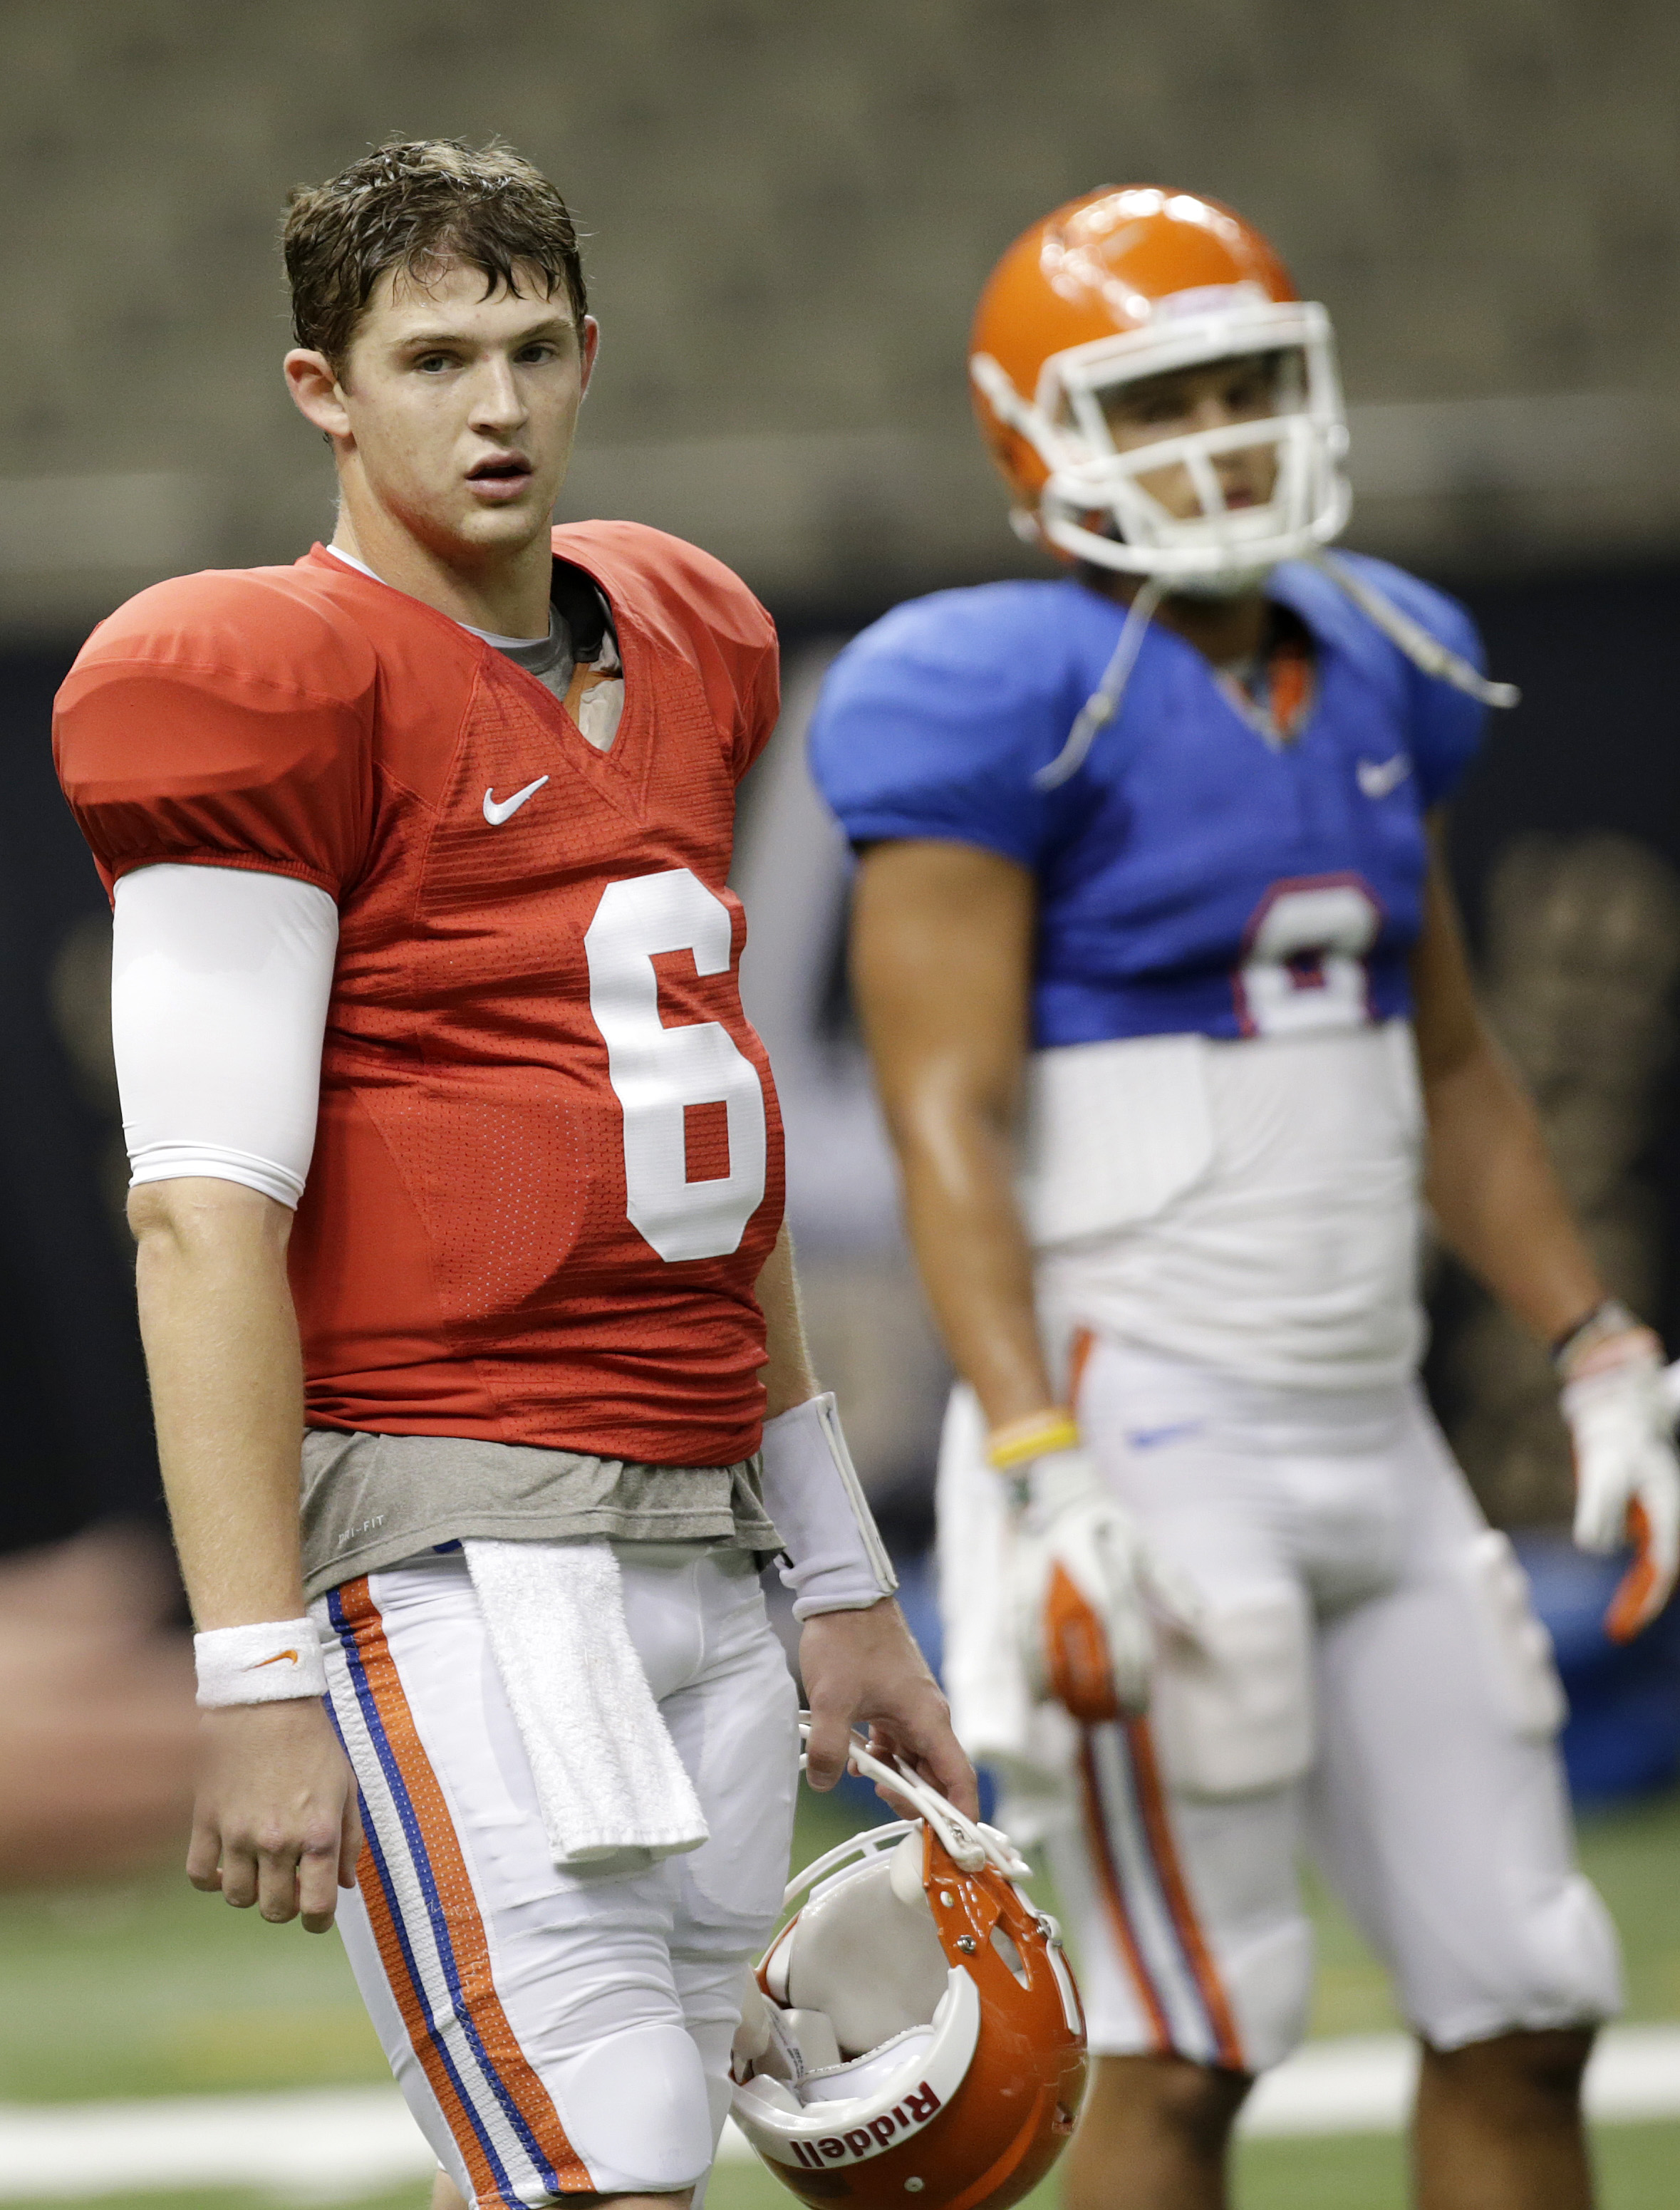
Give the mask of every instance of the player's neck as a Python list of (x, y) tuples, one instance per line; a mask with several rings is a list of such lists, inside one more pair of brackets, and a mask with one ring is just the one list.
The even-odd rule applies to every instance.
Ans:
[[(1268, 627), (1268, 603), (1264, 592), (1256, 590), (1235, 598), (1213, 599), (1169, 594), (1160, 603), (1153, 619), (1191, 643), (1215, 667), (1225, 667), (1254, 658), (1265, 646)], [(1137, 587), (1128, 579), (1114, 586), (1113, 595), (1128, 604)]]
[(452, 562), (418, 540), (384, 510), (356, 511), (347, 501), (341, 504), (331, 545), (362, 563), (383, 581), (462, 624), (505, 637), (534, 637), (545, 634), (549, 625), (553, 559), (547, 535), (465, 567)]

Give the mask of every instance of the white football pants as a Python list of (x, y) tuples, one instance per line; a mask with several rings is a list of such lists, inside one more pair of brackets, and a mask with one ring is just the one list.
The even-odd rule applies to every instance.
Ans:
[(1404, 2014), (1429, 2044), (1446, 2050), (1515, 2030), (1587, 2025), (1615, 2014), (1620, 1996), (1617, 1939), (1598, 1896), (1575, 1869), (1567, 1796), (1554, 1737), (1564, 1708), (1550, 1651), (1508, 1543), (1488, 1529), (1417, 1386), (1343, 1395), (1262, 1388), (1097, 1339), (1087, 1357), (1078, 1397), (1081, 1427), (1107, 1477), (1159, 1549), (1200, 1586), (1210, 1608), (1206, 1647), (1165, 1651), (1148, 1719), (1084, 1730), (1077, 1754), (1079, 1820), (1050, 1842), (1053, 1869), (1073, 1924), (1094, 2051), (1175, 2051), (1203, 2062), (1254, 2072), (1279, 2062), (1305, 2032), (1313, 1968), (1310, 1931), (1296, 1888), (1297, 1857), (1308, 1848), (1393, 1976)]
[(366, 1840), (356, 1891), (340, 1902), (339, 1922), (361, 1992), (408, 2103), (445, 2172), (480, 2209), (547, 2204), (579, 2192), (676, 2191), (707, 2173), (728, 2104), (728, 2064), (746, 1969), (770, 1938), (787, 1877), (797, 1765), (796, 1694), (766, 1614), (751, 1555), (698, 1544), (617, 1544), (629, 1633), (706, 1817), (711, 1839), (696, 1851), (655, 1863), (558, 1870), (548, 1848), (526, 1752), (506, 1700), (463, 1556), (436, 1554), (344, 1585), (315, 1607), (327, 1663), (331, 1706), (360, 1784)]

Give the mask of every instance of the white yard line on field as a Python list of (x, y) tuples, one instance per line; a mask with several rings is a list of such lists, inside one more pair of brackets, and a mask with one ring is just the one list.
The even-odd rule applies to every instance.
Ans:
[[(1418, 2062), (1415, 2044), (1405, 2035), (1387, 2034), (1312, 2042), (1260, 2080), (1242, 2116), (1241, 2129), (1252, 2135), (1275, 2136), (1399, 2131), (1406, 2122)], [(1588, 2072), (1586, 2098), (1590, 2116), (1598, 2123), (1629, 2122), (1680, 2116), (1680, 2026), (1612, 2026), (1601, 2035)]]
[[(378, 2086), (39, 2106), (0, 2105), (0, 2200), (52, 2197), (66, 2201), (106, 2194), (221, 2188), (258, 2189), (293, 2201), (352, 2200), (426, 2177), (432, 2158), (395, 2088)], [(1404, 2123), (1416, 2071), (1416, 2051), (1404, 2035), (1386, 2035), (1314, 2042), (1261, 2081), (1243, 2116), (1243, 2131), (1264, 2137), (1395, 2132)], [(1680, 2025), (1612, 2027), (1602, 2036), (1587, 2078), (1588, 2110), (1598, 2122), (1630, 2122), (1680, 2116)], [(719, 2152), (723, 2161), (747, 2160), (752, 2153), (731, 2124)]]

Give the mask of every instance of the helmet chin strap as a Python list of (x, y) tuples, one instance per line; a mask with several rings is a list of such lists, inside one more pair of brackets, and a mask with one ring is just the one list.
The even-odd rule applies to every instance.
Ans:
[(1311, 557), (1314, 565), (1337, 583), (1363, 614), (1423, 673), (1491, 707), (1508, 709), (1520, 703), (1521, 693), (1516, 685), (1488, 679), (1469, 662), (1444, 644), (1398, 607), (1366, 578), (1328, 551), (1321, 551)]
[[(1150, 623), (1164, 595), (1214, 601), (1237, 598), (1262, 588), (1273, 564), (1263, 567), (1230, 571), (1192, 579), (1147, 576), (1132, 598), (1119, 639), (1097, 690), (1085, 700), (1059, 754), (1032, 776), (1033, 788), (1048, 792), (1065, 784), (1083, 765), (1098, 734), (1117, 716)], [(1308, 557), (1418, 669), (1492, 708), (1508, 709), (1520, 702), (1518, 686), (1489, 679), (1399, 608), (1365, 577), (1326, 551)]]
[(1059, 755), (1031, 777), (1036, 789), (1054, 790), (1067, 781), (1081, 768), (1098, 734), (1117, 714), (1151, 618), (1168, 587), (1164, 579), (1152, 576), (1145, 578), (1131, 601), (1118, 642), (1097, 690), (1086, 699)]

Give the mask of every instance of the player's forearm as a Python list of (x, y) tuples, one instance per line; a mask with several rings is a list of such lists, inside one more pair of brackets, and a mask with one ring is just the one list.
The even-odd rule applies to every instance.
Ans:
[(130, 1215), (138, 1243), (139, 1304), (165, 1486), (184, 1583), (199, 1629), (296, 1618), (303, 1609), (298, 1513), (303, 1391), (299, 1334), (285, 1266), (293, 1216), (287, 1208), (240, 1185), (200, 1177), (142, 1185), (131, 1197)]
[(936, 1322), (954, 1365), (976, 1390), (989, 1426), (995, 1428), (1030, 1416), (1059, 1401), (1044, 1359), (1036, 1319), (1031, 1255), (1013, 1193), (1014, 1150), (1009, 1131), (976, 1104), (946, 1103), (941, 1108), (894, 1115), (909, 1235)]
[(1430, 1146), (1426, 1193), (1443, 1240), (1453, 1251), (1542, 1341), (1553, 1342), (1604, 1296), (1604, 1284), (1581, 1236), (1553, 1168), (1533, 1106), (1496, 1046), (1484, 1030), (1474, 1045), (1450, 1066), (1424, 1080)]
[(765, 1421), (774, 1419), (817, 1394), (819, 1388), (806, 1340), (797, 1287), (791, 1232), (784, 1222), (754, 1288), (765, 1321), (767, 1360), (762, 1374), (766, 1392)]

